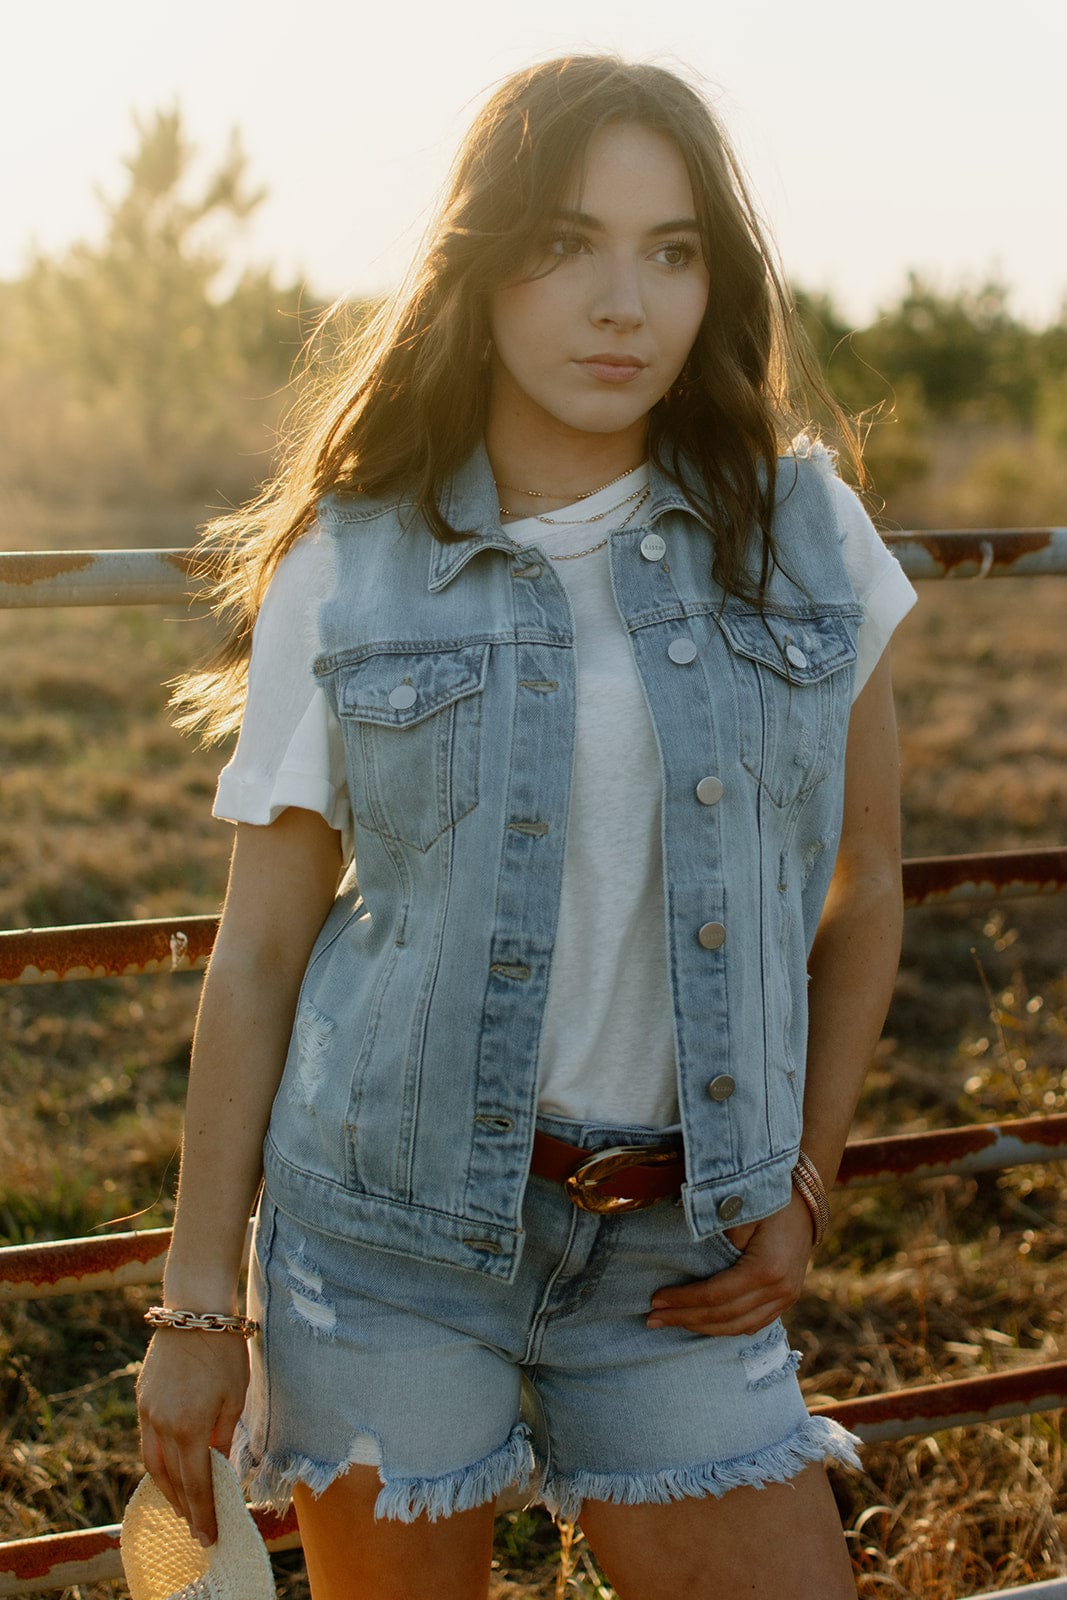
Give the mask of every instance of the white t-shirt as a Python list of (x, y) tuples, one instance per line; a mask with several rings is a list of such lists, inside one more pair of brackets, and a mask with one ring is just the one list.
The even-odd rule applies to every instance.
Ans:
[[(613, 600), (606, 542), (640, 503), (633, 497), (648, 485), (647, 465), (597, 495), (550, 514), (553, 521), (572, 518), (570, 526), (550, 526), (534, 517), (507, 524), (506, 532), (519, 546), (540, 545), (567, 592), (574, 618), (577, 681), (575, 754), (558, 927), (543, 1025), (539, 1108), (546, 1114), (615, 1125), (673, 1126), (678, 1120), (672, 1004), (668, 976), (660, 830), (661, 776), (653, 727), (625, 629)], [(310, 667), (320, 648), (316, 618), (333, 579), (328, 548), (311, 533), (287, 554), (273, 578), (255, 626), (246, 710), (236, 751), (220, 777), (213, 814), (234, 821), (267, 824), (290, 805), (317, 811), (352, 844), (341, 729)], [(915, 592), (850, 489), (834, 479), (846, 566), (864, 616), (859, 627), (854, 695), (863, 687), (897, 624), (915, 601)]]

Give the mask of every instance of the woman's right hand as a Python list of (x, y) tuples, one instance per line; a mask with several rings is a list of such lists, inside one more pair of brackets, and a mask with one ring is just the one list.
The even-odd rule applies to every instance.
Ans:
[(229, 1451), (235, 1426), (242, 1410), (249, 1377), (249, 1361), (246, 1340), (233, 1334), (161, 1327), (153, 1333), (136, 1388), (144, 1460), (148, 1471), (175, 1512), (187, 1521), (193, 1536), (205, 1547), (214, 1543), (217, 1537), (209, 1450), (213, 1446), (225, 1456)]

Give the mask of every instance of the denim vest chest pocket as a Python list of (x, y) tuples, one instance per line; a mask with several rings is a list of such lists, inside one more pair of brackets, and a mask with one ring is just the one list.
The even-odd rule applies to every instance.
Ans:
[(833, 735), (843, 731), (849, 713), (856, 655), (855, 629), (858, 616), (826, 614), (792, 615), (725, 610), (717, 619), (729, 647), (738, 703), (741, 760), (744, 767), (778, 807), (786, 807), (810, 791), (827, 775), (830, 751), (838, 744)]
[(481, 703), (489, 652), (488, 643), (452, 648), (391, 647), (340, 666), (336, 703), (344, 740), (352, 804), (356, 824), (424, 851), (478, 805)]

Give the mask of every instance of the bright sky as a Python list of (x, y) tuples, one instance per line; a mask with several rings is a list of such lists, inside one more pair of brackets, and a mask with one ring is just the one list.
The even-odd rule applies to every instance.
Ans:
[(18, 273), (34, 241), (48, 252), (100, 229), (94, 185), (114, 194), (121, 184), (120, 160), (136, 143), (130, 116), (180, 101), (188, 132), (208, 160), (222, 154), (231, 126), (240, 127), (254, 179), (270, 192), (247, 232), (247, 255), (328, 295), (377, 290), (397, 280), (430, 212), (456, 143), (487, 88), (517, 66), (567, 51), (606, 50), (688, 67), (703, 79), (735, 139), (793, 281), (830, 289), (857, 324), (897, 295), (911, 266), (949, 287), (997, 272), (1013, 287), (1016, 310), (1037, 322), (1053, 318), (1067, 294), (1067, 201), (1063, 75), (1067, 51), (1067, 9), (1062, 0), (1019, 0), (994, 8), (989, 0), (823, 0), (807, 6), (795, 0), (522, 0), (294, 0), (34, 0), (33, 5), (7, 0), (0, 37), (7, 70), (0, 105), (4, 227), (0, 245), (0, 277)]

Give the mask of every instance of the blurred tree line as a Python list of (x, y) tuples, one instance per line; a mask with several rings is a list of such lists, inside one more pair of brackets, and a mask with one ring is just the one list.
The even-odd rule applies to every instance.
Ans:
[(101, 244), (77, 243), (56, 259), (36, 254), (19, 280), (0, 285), (0, 471), (7, 483), (62, 500), (68, 497), (134, 503), (162, 495), (184, 499), (243, 497), (266, 472), (292, 372), (317, 307), (308, 303), (303, 285), (277, 283), (270, 268), (235, 274), (230, 264), (241, 226), (266, 195), (250, 185), (247, 161), (236, 133), (220, 163), (198, 183), (194, 148), (185, 134), (179, 109), (136, 122), (138, 146), (125, 163), (125, 185), (116, 200), (103, 199), (105, 227)]
[[(176, 108), (136, 123), (138, 145), (125, 164), (125, 186), (116, 200), (104, 200), (106, 226), (101, 244), (78, 243), (56, 259), (35, 255), (18, 281), (0, 284), (0, 482), (49, 499), (139, 504), (157, 497), (211, 503), (244, 497), (264, 475), (304, 342), (321, 308), (300, 284), (278, 284), (269, 268), (235, 274), (230, 264), (241, 224), (262, 201), (236, 133), (218, 166), (197, 184), (195, 154)], [(865, 328), (851, 329), (828, 295), (796, 290), (798, 307), (833, 390), (851, 411), (866, 415), (873, 482), (893, 520), (954, 523), (1066, 520), (1067, 492), (1067, 300), (1057, 322), (1036, 330), (1012, 315), (1008, 287), (997, 281), (944, 291), (913, 272), (901, 296)]]

